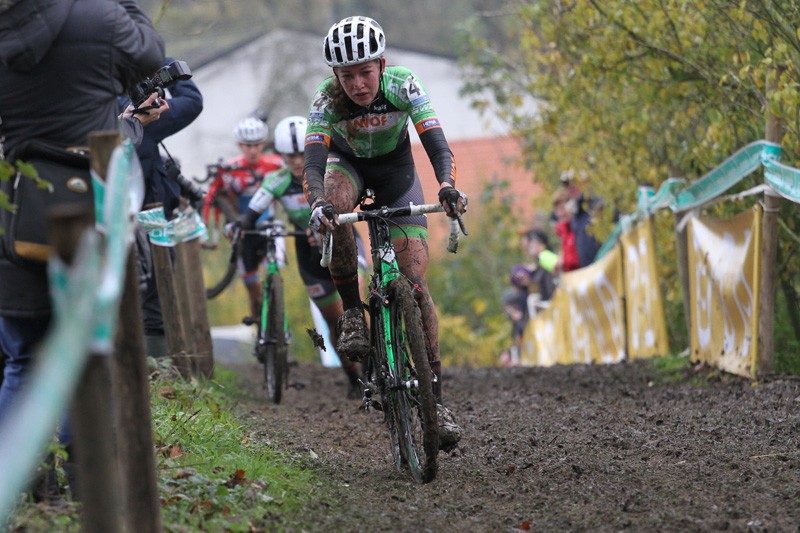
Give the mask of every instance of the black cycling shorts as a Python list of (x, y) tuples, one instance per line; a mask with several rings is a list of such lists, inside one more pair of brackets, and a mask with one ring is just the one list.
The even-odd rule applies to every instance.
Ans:
[[(326, 170), (336, 169), (343, 172), (352, 182), (360, 197), (367, 187), (375, 192), (374, 202), (375, 206), (400, 207), (413, 203), (418, 205), (425, 203), (421, 184), (413, 160), (399, 164), (396, 160), (389, 163), (373, 160), (355, 160), (346, 158), (335, 152), (329, 152)], [(395, 238), (403, 236), (427, 239), (427, 218), (423, 215), (411, 216), (393, 218), (392, 236)]]

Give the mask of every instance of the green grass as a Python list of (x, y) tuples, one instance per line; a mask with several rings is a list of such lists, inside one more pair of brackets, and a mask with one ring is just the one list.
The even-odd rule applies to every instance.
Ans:
[[(162, 506), (161, 517), (165, 531), (255, 531), (284, 529), (285, 520), (303, 523), (302, 505), (310, 499), (318, 498), (325, 487), (299, 459), (279, 452), (260, 436), (237, 420), (235, 406), (247, 401), (247, 395), (237, 386), (235, 373), (218, 367), (214, 381), (187, 382), (164, 362), (152, 363), (151, 399), (158, 482)], [(15, 511), (6, 525), (9, 531), (81, 531), (80, 505), (72, 502), (58, 508), (25, 501)]]
[(255, 436), (234, 417), (234, 403), (241, 400), (243, 394), (235, 384), (235, 373), (217, 368), (215, 381), (198, 384), (187, 383), (177, 379), (171, 374), (154, 382), (152, 394), (153, 402), (154, 438), (159, 453), (158, 468), (163, 506), (162, 518), (166, 530), (208, 530), (247, 531), (278, 528), (277, 516), (297, 514), (302, 503), (313, 495), (319, 484), (307, 470), (293, 458), (277, 452), (262, 439)]

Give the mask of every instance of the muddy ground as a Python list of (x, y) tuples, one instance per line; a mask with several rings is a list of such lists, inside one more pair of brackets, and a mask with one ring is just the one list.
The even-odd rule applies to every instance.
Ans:
[[(292, 378), (306, 386), (302, 389), (290, 389), (277, 409), (257, 404), (243, 406), (243, 414), (274, 446), (304, 459), (317, 475), (332, 482), (332, 493), (321, 501), (312, 501), (304, 514), (308, 530), (319, 531), (645, 531), (800, 531), (800, 380), (775, 378), (756, 385), (737, 377), (682, 371), (675, 382), (665, 382), (649, 362), (590, 367), (445, 369), (444, 395), (466, 432), (457, 450), (441, 454), (438, 479), (420, 487), (391, 467), (387, 433), (380, 413), (358, 411), (359, 402), (347, 399), (342, 371), (304, 362), (292, 370)], [(261, 386), (261, 371), (256, 365), (236, 365), (247, 387), (257, 394)], [(298, 524), (283, 522), (282, 526), (294, 531)]]

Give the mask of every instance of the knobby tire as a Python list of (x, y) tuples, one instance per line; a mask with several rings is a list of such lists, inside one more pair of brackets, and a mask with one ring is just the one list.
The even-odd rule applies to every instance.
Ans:
[(404, 380), (416, 380), (416, 388), (396, 391), (392, 396), (392, 403), (401, 454), (414, 480), (420, 483), (428, 483), (436, 477), (439, 445), (437, 410), (432, 388), (432, 373), (428, 359), (420, 311), (408, 282), (402, 278), (398, 278), (389, 284), (390, 314), (393, 325), (393, 342), (395, 354), (395, 374)]
[(389, 390), (390, 375), (386, 347), (383, 341), (385, 337), (385, 327), (382, 311), (382, 304), (376, 299), (372, 299), (370, 305), (372, 347), (367, 372), (368, 376), (377, 382), (381, 398), (381, 404), (385, 422), (389, 431), (392, 456), (395, 468), (402, 473), (406, 464), (400, 449), (400, 443), (399, 432), (396, 425), (397, 415), (393, 398), (393, 392)]
[(271, 273), (269, 286), (267, 319), (264, 334), (264, 376), (268, 400), (276, 404), (281, 403), (285, 373), (287, 369), (287, 350), (285, 328), (285, 315), (283, 285), (281, 275)]

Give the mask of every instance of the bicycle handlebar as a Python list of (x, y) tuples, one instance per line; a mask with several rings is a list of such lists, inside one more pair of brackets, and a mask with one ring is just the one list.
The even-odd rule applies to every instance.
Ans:
[(226, 164), (220, 160), (220, 162), (206, 165), (206, 177), (201, 179), (194, 177), (193, 179), (198, 183), (205, 183), (220, 176), (222, 174), (229, 172), (245, 171), (251, 174), (253, 178), (257, 178), (255, 173), (255, 169), (248, 167), (243, 167), (235, 165)]
[[(348, 224), (371, 219), (383, 219), (404, 216), (411, 216), (430, 213), (445, 212), (442, 204), (422, 204), (418, 205), (410, 204), (406, 206), (393, 208), (385, 207), (372, 210), (338, 214), (338, 225)], [(460, 233), (467, 235), (460, 213), (450, 219), (450, 229), (447, 250), (452, 253), (457, 253)], [(333, 240), (332, 232), (326, 231), (323, 238), (322, 257), (319, 264), (324, 267), (328, 267), (331, 261)]]
[(245, 235), (261, 235), (267, 237), (271, 237), (275, 238), (280, 237), (293, 237), (308, 236), (304, 231), (285, 231), (276, 227), (268, 227), (263, 229), (241, 230), (241, 233)]

